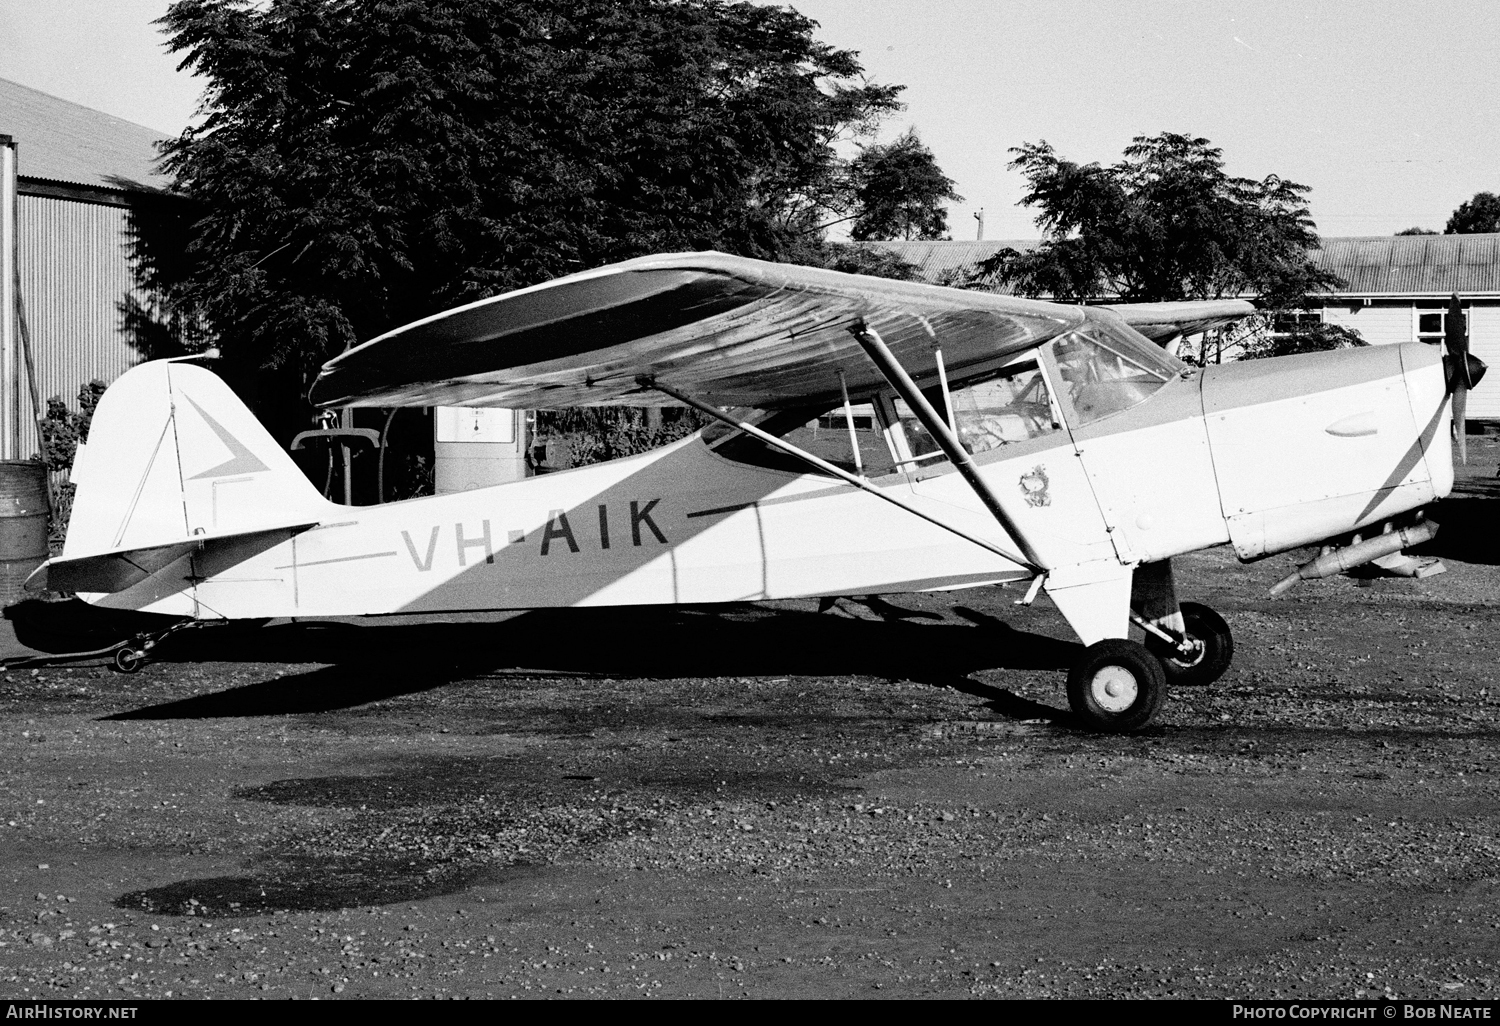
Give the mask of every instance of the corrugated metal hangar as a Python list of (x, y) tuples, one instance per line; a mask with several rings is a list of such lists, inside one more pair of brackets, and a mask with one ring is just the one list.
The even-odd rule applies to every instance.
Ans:
[(80, 387), (95, 378), (110, 382), (138, 359), (122, 326), (119, 306), (134, 290), (127, 250), (130, 194), (161, 191), (167, 183), (153, 168), (160, 133), (5, 80), (0, 82), (0, 272), (0, 459), (26, 458), (37, 452), (36, 415), (30, 394), (20, 315), (24, 312), (39, 399), (61, 395), (71, 406)]

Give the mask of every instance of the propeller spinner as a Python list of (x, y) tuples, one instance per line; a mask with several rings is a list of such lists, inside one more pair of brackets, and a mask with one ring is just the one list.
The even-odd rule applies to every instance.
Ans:
[(1450, 299), (1445, 323), (1446, 377), (1447, 390), (1452, 397), (1452, 414), (1457, 436), (1460, 461), (1467, 464), (1466, 439), (1466, 417), (1467, 394), (1482, 378), (1487, 368), (1486, 363), (1469, 353), (1468, 331), (1458, 295), (1453, 294)]

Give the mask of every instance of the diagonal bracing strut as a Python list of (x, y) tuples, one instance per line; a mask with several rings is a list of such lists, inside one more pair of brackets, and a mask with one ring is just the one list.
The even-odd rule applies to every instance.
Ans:
[(910, 505), (863, 479), (749, 423), (735, 418), (718, 408), (660, 383), (649, 377), (636, 378), (639, 385), (662, 393), (805, 462), (823, 472), (830, 474), (911, 514), (1008, 560), (1035, 574), (1043, 572), (1039, 565), (1003, 548), (942, 521)]
[(861, 319), (850, 328), (851, 333), (887, 381), (913, 412), (978, 497), (1024, 554), (1029, 565), (1040, 568), (1042, 561), (979, 473), (968, 452), (962, 446), (948, 425), (936, 412), (878, 334)]

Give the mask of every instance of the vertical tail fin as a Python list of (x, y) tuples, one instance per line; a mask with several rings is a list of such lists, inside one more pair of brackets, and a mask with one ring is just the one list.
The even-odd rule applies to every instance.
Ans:
[(327, 516), (331, 506), (219, 377), (186, 361), (154, 361), (131, 369), (104, 393), (93, 417), (87, 442), (79, 448), (72, 475), (76, 490), (63, 555), (67, 558), (105, 552), (161, 546), (203, 535), (236, 534), (316, 521)]

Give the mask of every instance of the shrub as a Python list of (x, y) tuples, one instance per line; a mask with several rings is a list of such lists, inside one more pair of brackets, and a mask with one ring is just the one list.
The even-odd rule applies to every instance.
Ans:
[(69, 479), (78, 446), (86, 441), (92, 417), (106, 386), (102, 381), (94, 380), (80, 387), (77, 397), (78, 411), (71, 410), (59, 395), (48, 398), (46, 412), (40, 423), (41, 450), (34, 458), (46, 465), (52, 485), (52, 507), (49, 519), (49, 547), (55, 553), (61, 549), (70, 515), (75, 487)]

